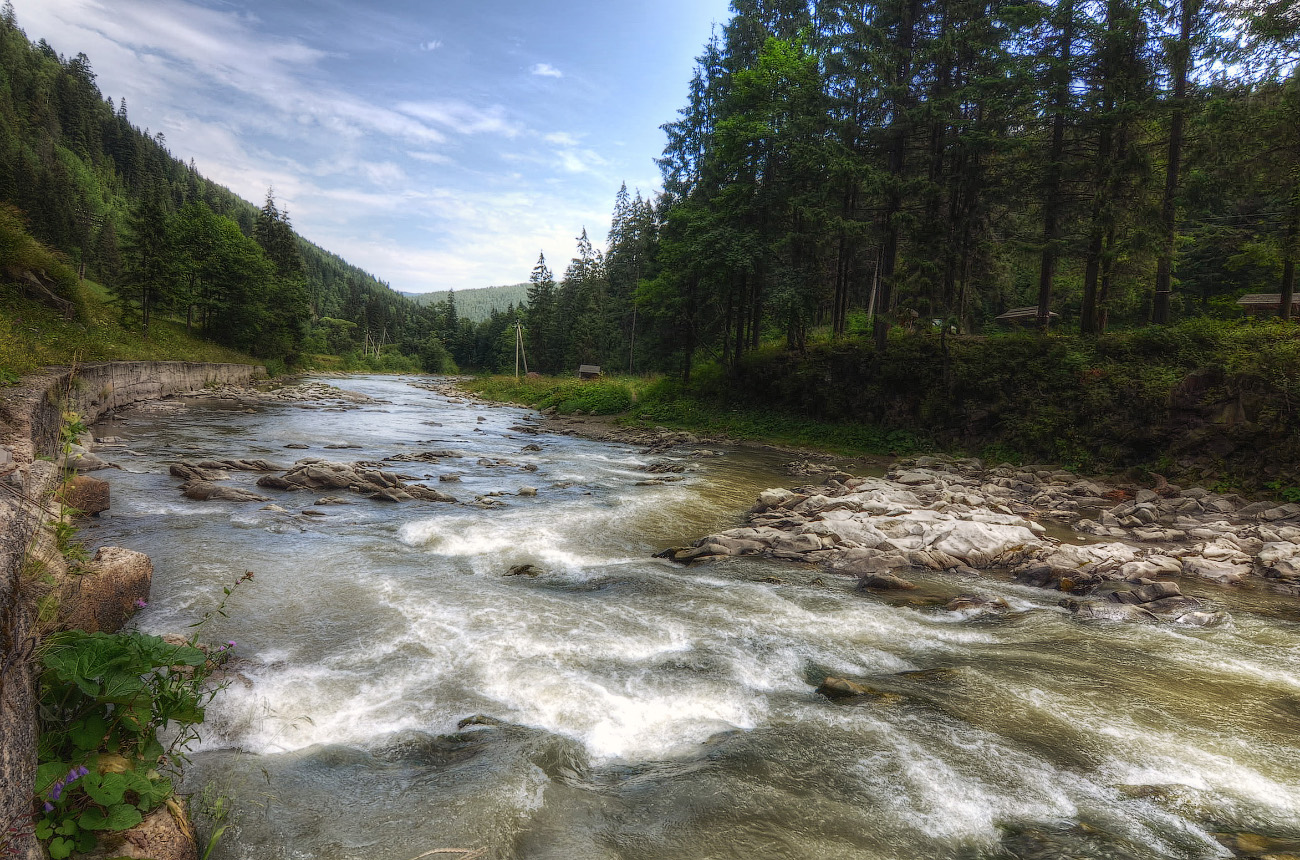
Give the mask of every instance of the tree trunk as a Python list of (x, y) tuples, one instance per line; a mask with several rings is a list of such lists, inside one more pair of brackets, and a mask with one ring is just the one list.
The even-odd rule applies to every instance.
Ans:
[(1161, 210), (1162, 241), (1157, 266), (1155, 291), (1152, 314), (1153, 323), (1163, 325), (1169, 322), (1175, 250), (1177, 218), (1176, 208), (1185, 120), (1187, 86), (1191, 65), (1191, 30), (1202, 0), (1181, 0), (1179, 19), (1179, 38), (1171, 49), (1170, 64), (1174, 85), (1168, 146), (1166, 178)]
[(907, 120), (903, 115), (911, 103), (912, 50), (915, 32), (915, 23), (920, 11), (920, 0), (899, 0), (900, 15), (896, 48), (898, 57), (894, 81), (897, 93), (892, 100), (892, 115), (888, 153), (888, 164), (890, 179), (884, 216), (884, 232), (880, 264), (878, 272), (879, 283), (874, 333), (877, 352), (882, 353), (886, 347), (889, 327), (887, 317), (894, 299), (893, 290), (898, 251), (899, 231), (897, 219), (902, 203), (901, 184), (906, 160)]
[(1054, 70), (1052, 130), (1047, 169), (1045, 178), (1043, 248), (1041, 260), (1037, 309), (1037, 323), (1045, 331), (1050, 323), (1050, 309), (1060, 240), (1063, 203), (1062, 180), (1067, 106), (1069, 101), (1070, 65), (1073, 46), (1075, 7), (1074, 0), (1063, 0), (1058, 68)]

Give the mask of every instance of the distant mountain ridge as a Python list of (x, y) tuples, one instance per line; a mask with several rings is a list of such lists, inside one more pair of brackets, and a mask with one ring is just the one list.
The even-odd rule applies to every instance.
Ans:
[[(502, 285), (454, 291), (456, 311), (458, 316), (466, 318), (476, 323), (487, 319), (495, 312), (504, 312), (512, 305), (517, 308), (526, 305), (529, 284), (525, 282), (511, 285)], [(414, 293), (402, 291), (403, 295), (420, 305), (427, 306), (443, 302), (451, 295), (452, 291), (438, 291), (426, 293)]]

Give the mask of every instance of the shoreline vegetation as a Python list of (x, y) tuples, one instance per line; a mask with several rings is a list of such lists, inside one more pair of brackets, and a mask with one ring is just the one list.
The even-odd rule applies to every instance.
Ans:
[(931, 333), (897, 334), (882, 355), (865, 342), (826, 339), (799, 353), (756, 351), (734, 371), (715, 366), (700, 367), (688, 385), (673, 377), (611, 376), (584, 382), (573, 378), (488, 376), (461, 382), (462, 389), (489, 400), (527, 405), (555, 415), (597, 415), (616, 425), (639, 430), (656, 426), (851, 456), (897, 456), (944, 453), (1011, 463), (1051, 462), (1080, 474), (1115, 475), (1145, 487), (1167, 480), (1293, 500), (1300, 495), (1300, 434), (1295, 433), (1300, 399), (1300, 342), (1287, 324), (1192, 320), (1175, 325), (1112, 333), (1096, 338), (1058, 334), (1012, 333), (989, 337), (947, 338)]

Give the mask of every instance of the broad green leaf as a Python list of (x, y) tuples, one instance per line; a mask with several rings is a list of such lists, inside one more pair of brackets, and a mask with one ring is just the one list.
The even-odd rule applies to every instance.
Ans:
[(110, 806), (121, 803), (125, 791), (127, 787), (127, 780), (122, 774), (112, 773), (96, 774), (92, 773), (82, 779), (82, 788), (95, 802), (104, 806)]
[(63, 821), (53, 832), (63, 836), (73, 836), (77, 833), (79, 829), (74, 819), (68, 818)]
[(109, 807), (106, 813), (95, 807), (86, 810), (80, 817), (78, 823), (84, 830), (101, 830), (120, 831), (128, 829), (140, 823), (144, 819), (140, 812), (133, 804), (119, 803)]
[(34, 829), (34, 834), (38, 840), (44, 841), (50, 838), (54, 832), (52, 824), (48, 819), (43, 819), (37, 823)]
[(79, 750), (90, 751), (97, 749), (103, 741), (108, 729), (107, 722), (98, 714), (93, 714), (72, 724), (68, 729), (68, 737)]
[(42, 795), (58, 780), (68, 773), (72, 766), (70, 763), (62, 761), (51, 761), (39, 765), (34, 783), (35, 794)]
[(147, 695), (146, 687), (140, 676), (118, 672), (114, 672), (103, 680), (103, 692), (99, 695), (101, 699), (110, 702), (123, 704), (130, 703), (143, 694)]
[(162, 745), (155, 736), (150, 738), (140, 749), (139, 757), (144, 762), (150, 765), (154, 764), (164, 755), (165, 751)]
[(52, 860), (64, 860), (70, 856), (75, 846), (73, 841), (62, 837), (56, 837), (49, 842), (48, 850)]

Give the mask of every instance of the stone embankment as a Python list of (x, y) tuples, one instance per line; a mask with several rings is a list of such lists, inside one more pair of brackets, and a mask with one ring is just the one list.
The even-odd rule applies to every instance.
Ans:
[[(884, 478), (854, 477), (842, 472), (829, 475), (821, 485), (764, 491), (751, 511), (748, 525), (702, 538), (691, 548), (668, 551), (664, 556), (685, 563), (716, 557), (756, 555), (822, 565), (830, 570), (858, 577), (863, 590), (913, 589), (908, 571), (926, 570), (970, 577), (992, 569), (1004, 570), (1020, 583), (1064, 592), (1061, 605), (1080, 616), (1117, 620), (1160, 620), (1184, 625), (1211, 626), (1226, 618), (1181, 592), (1180, 577), (1233, 586), (1251, 579), (1276, 590), (1300, 595), (1300, 506), (1249, 502), (1236, 496), (1164, 484), (1159, 490), (1108, 487), (1049, 466), (986, 467), (979, 460), (924, 457), (900, 462)], [(1083, 543), (1053, 539), (1043, 521), (1071, 527)], [(953, 610), (979, 608), (984, 601), (970, 596), (953, 601)]]
[(152, 569), (147, 556), (119, 548), (104, 548), (85, 564), (71, 569), (51, 526), (62, 518), (64, 503), (91, 513), (108, 508), (107, 485), (86, 478), (66, 487), (60, 499), (54, 497), (65, 477), (65, 468), (85, 471), (106, 466), (89, 452), (90, 439), (71, 445), (65, 459), (62, 435), (69, 412), (88, 425), (106, 413), (131, 404), (222, 384), (246, 384), (266, 374), (259, 366), (173, 362), (116, 362), (47, 369), (0, 391), (0, 834), (5, 850), (18, 857), (40, 858), (42, 852), (31, 835), (32, 781), (36, 768), (36, 694), (33, 658), (42, 630), (37, 621), (36, 599), (48, 595), (57, 599), (58, 614), (51, 627), (117, 630), (134, 609), (135, 601), (147, 598)]

